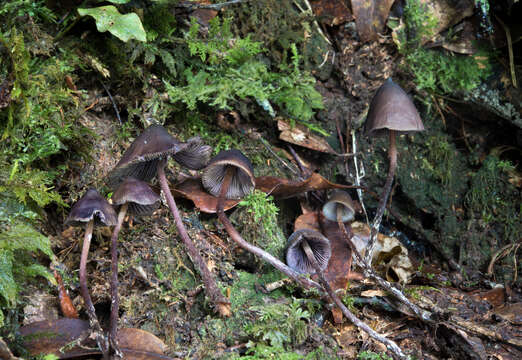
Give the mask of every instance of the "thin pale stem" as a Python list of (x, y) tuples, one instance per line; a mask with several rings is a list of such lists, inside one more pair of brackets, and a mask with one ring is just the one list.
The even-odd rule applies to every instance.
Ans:
[(340, 309), (346, 318), (359, 328), (366, 332), (372, 338), (382, 343), (398, 358), (403, 359), (407, 359), (406, 355), (402, 351), (400, 347), (393, 341), (376, 332), (365, 323), (356, 317), (344, 304), (331, 287), (324, 277), (324, 274), (319, 265), (307, 241), (306, 240), (301, 244), (309, 260), (312, 264), (318, 277), (319, 281), (330, 297)]
[(390, 145), (389, 150), (389, 169), (385, 185), (379, 203), (376, 214), (371, 227), (370, 239), (367, 246), (367, 250), (365, 258), (365, 262), (371, 265), (373, 253), (374, 251), (378, 232), (386, 206), (391, 190), (397, 163), (396, 136), (394, 131), (390, 129), (389, 134)]
[(108, 347), (108, 342), (100, 325), (96, 315), (94, 306), (88, 290), (86, 271), (87, 260), (94, 226), (94, 220), (87, 222), (83, 243), (80, 262), (79, 278), (80, 284), (80, 289), (89, 319), (90, 327), (95, 334), (97, 343), (102, 353), (104, 360), (109, 360)]
[(166, 164), (166, 160), (162, 160), (158, 165), (158, 176), (162, 190), (165, 195), (168, 205), (173, 215), (176, 226), (192, 261), (198, 269), (202, 278), (205, 288), (206, 293), (217, 310), (222, 316), (231, 316), (230, 303), (223, 295), (217, 286), (217, 285), (204, 260), (190, 238), (185, 228), (174, 199), (171, 192), (165, 175), (164, 168)]
[(242, 237), (233, 226), (230, 222), (224, 211), (225, 196), (231, 181), (231, 172), (227, 169), (218, 199), (216, 211), (219, 219), (225, 228), (230, 237), (242, 248), (250, 252), (259, 257), (264, 261), (270, 264), (306, 289), (315, 288), (321, 291), (322, 287), (315, 282), (301, 275), (273, 256), (269, 253), (256, 246), (249, 243), (245, 240)]
[(118, 215), (118, 221), (113, 231), (111, 238), (111, 305), (110, 322), (109, 335), (110, 345), (116, 359), (123, 358), (123, 355), (119, 348), (117, 341), (117, 330), (119, 313), (118, 278), (118, 260), (117, 249), (118, 237), (127, 212), (128, 204), (126, 203), (121, 206)]

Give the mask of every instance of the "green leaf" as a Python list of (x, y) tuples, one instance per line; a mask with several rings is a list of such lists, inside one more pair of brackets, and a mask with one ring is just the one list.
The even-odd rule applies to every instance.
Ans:
[(79, 8), (78, 13), (82, 16), (92, 16), (95, 20), (98, 31), (103, 32), (108, 31), (121, 40), (125, 42), (132, 38), (146, 43), (146, 34), (141, 22), (137, 14), (133, 13), (123, 15), (112, 5), (110, 6), (103, 6), (95, 8), (85, 9)]
[(17, 292), (17, 288), (16, 283), (13, 277), (12, 268), (13, 257), (11, 252), (0, 248), (0, 294), (6, 301), (9, 306), (13, 305), (16, 298)]
[(0, 232), (0, 250), (4, 249), (9, 251), (20, 250), (35, 251), (39, 250), (51, 258), (53, 257), (49, 239), (45, 236), (41, 234), (29, 225), (22, 223), (18, 223), (12, 227), (9, 231)]

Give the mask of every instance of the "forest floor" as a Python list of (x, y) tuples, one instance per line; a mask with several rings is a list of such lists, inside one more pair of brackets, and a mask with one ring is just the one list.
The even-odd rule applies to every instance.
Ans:
[[(521, 242), (521, 127), (517, 116), (478, 107), (473, 91), (488, 82), (487, 91), (496, 91), (501, 82), (503, 101), (520, 106), (520, 92), (510, 85), (509, 61), (520, 76), (520, 57), (510, 61), (506, 46), (499, 46), (489, 73), (472, 81), (461, 67), (435, 55), (400, 49), (402, 29), (416, 18), (406, 9), (376, 10), (373, 19), (383, 25), (378, 32), (362, 21), (361, 1), (312, 1), (313, 12), (302, 8), (308, 1), (264, 1), (257, 4), (232, 4), (219, 11), (176, 7), (176, 31), (189, 32), (188, 14), (196, 18), (201, 27), (196, 34), (220, 49), (204, 59), (186, 54), (165, 56), (161, 46), (178, 46), (181, 37), (160, 43), (163, 33), (146, 22), (156, 13), (135, 4), (121, 9), (138, 11), (148, 32), (149, 46), (125, 45), (108, 33), (99, 33), (92, 22), (77, 19), (62, 33), (29, 23), (43, 14), (31, 15), (23, 31), (29, 56), (37, 60), (27, 66), (33, 79), (49, 70), (41, 59), (56, 59), (55, 82), (67, 92), (55, 111), (64, 128), (82, 128), (82, 136), (70, 136), (55, 153), (18, 161), (28, 172), (49, 167), (61, 175), (46, 185), (63, 199), (37, 205), (31, 225), (48, 238), (54, 257), (31, 254), (31, 258), (58, 272), (81, 319), (88, 319), (77, 279), (84, 228), (63, 225), (71, 206), (92, 186), (110, 198), (106, 178), (135, 138), (150, 124), (159, 123), (182, 142), (196, 135), (214, 148), (213, 153), (238, 147), (253, 163), (258, 190), (226, 212), (244, 238), (284, 261), (287, 238), (296, 230), (307, 227), (319, 230), (345, 251), (333, 252), (328, 271), (343, 302), (359, 319), (394, 342), (414, 359), (522, 359), (522, 262), (519, 257)], [(148, 333), (133, 333), (136, 353), (126, 358), (224, 359), (388, 359), (394, 355), (383, 345), (342, 316), (329, 298), (286, 279), (282, 273), (234, 244), (212, 210), (213, 199), (186, 184), (198, 183), (201, 172), (185, 169), (170, 159), (166, 173), (189, 234), (231, 306), (231, 317), (219, 317), (205, 293), (201, 277), (185, 250), (165, 202), (152, 216), (127, 218), (119, 237), (119, 327), (141, 329)], [(388, 170), (387, 139), (367, 139), (363, 125), (371, 98), (390, 76), (412, 96), (427, 129), (426, 133), (398, 136), (399, 164), (389, 210), (385, 214), (373, 263), (376, 272), (403, 292), (411, 302), (432, 315), (429, 320), (421, 319), (351, 262), (351, 253), (337, 228), (318, 214), (332, 189), (361, 182), (365, 191), (348, 190), (359, 209), (351, 228), (362, 250), (368, 242), (369, 229)], [(60, 287), (40, 277), (20, 280), (17, 300), (1, 302), (0, 358), (14, 359), (5, 346), (22, 358), (53, 353), (70, 358), (101, 358), (91, 338), (85, 339), (80, 352), (73, 338), (42, 340), (39, 320), (58, 326), (52, 331), (81, 333), (85, 322), (61, 324), (63, 303)], [(108, 329), (110, 309), (110, 227), (95, 228), (87, 269), (89, 288), (102, 328)], [(256, 73), (247, 73), (246, 84), (260, 93), (228, 93), (230, 84), (212, 90), (216, 80), (210, 74), (197, 85), (196, 71), (229, 75), (227, 65), (240, 74), (254, 60), (276, 69), (275, 82), (293, 81), (299, 95), (269, 93), (262, 102)], [(223, 50), (212, 30), (215, 18), (231, 17), (231, 32), (239, 39), (249, 34), (269, 50), (255, 58), (219, 63)], [(5, 164), (17, 163), (9, 148), (16, 141), (6, 140), (5, 159), (0, 157), (0, 199), (7, 199), (16, 170)], [(2, 120), (34, 103), (0, 93)], [(454, 27), (475, 26), (481, 14), (471, 5), (471, 14), (447, 21)], [(14, 225), (1, 206), (0, 251)], [(463, 61), (483, 55), (477, 52), (463, 54), (448, 48), (437, 50)], [(443, 42), (447, 28), (432, 30), (431, 45)], [(3, 28), (0, 45), (6, 48), (17, 32)], [(38, 52), (33, 42), (49, 40), (56, 42), (51, 50)], [(300, 60), (290, 46), (284, 47), (283, 34), (299, 44)], [(469, 89), (451, 92), (448, 87), (477, 80)], [(272, 31), (254, 28), (258, 18), (272, 24)], [(436, 73), (433, 64), (452, 66), (453, 73)], [(212, 102), (221, 93), (230, 97), (225, 107)], [(20, 130), (29, 145), (42, 134), (29, 138), (30, 130)], [(238, 40), (233, 38), (224, 54), (232, 53)], [(320, 94), (322, 106), (313, 107), (315, 93)], [(309, 119), (292, 117), (297, 107), (304, 118), (309, 111)], [(435, 83), (431, 88), (428, 71), (434, 71)], [(451, 6), (442, 1), (427, 1), (432, 5)], [(24, 325), (31, 336), (19, 337)], [(13, 65), (14, 78), (23, 71)], [(46, 5), (58, 13), (55, 1)], [(102, 76), (104, 69), (112, 74), (109, 79)], [(52, 126), (34, 122), (39, 129)], [(203, 91), (215, 91), (206, 99)], [(222, 26), (217, 37), (227, 34)]]

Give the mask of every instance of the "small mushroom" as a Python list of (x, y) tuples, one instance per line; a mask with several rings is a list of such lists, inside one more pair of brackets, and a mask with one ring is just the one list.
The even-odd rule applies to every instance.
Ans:
[(343, 223), (353, 220), (356, 212), (354, 203), (350, 196), (346, 191), (340, 190), (334, 190), (330, 195), (328, 201), (323, 205), (322, 212), (327, 219), (331, 221), (337, 222), (339, 221)]
[(117, 221), (115, 212), (111, 205), (94, 189), (89, 189), (86, 193), (72, 208), (70, 213), (65, 222), (66, 225), (77, 226), (85, 225), (85, 234), (81, 253), (79, 279), (81, 292), (89, 318), (91, 327), (96, 334), (97, 343), (103, 354), (104, 359), (108, 359), (108, 345), (98, 321), (92, 301), (88, 290), (86, 274), (86, 267), (88, 254), (94, 226), (111, 226), (116, 225)]
[[(331, 249), (329, 240), (320, 233), (314, 230), (308, 229), (303, 229), (295, 231), (289, 238), (288, 241), (289, 244), (287, 249), (286, 258), (288, 266), (300, 273), (307, 274), (312, 274), (318, 270), (321, 272), (327, 268), (329, 260), (331, 256)], [(315, 261), (317, 264), (317, 269), (313, 266)]]
[(181, 142), (168, 133), (164, 127), (160, 125), (152, 125), (146, 129), (139, 135), (125, 152), (119, 162), (110, 173), (108, 179), (108, 183), (111, 188), (115, 188), (128, 177), (132, 177), (144, 181), (150, 181), (156, 176), (158, 167), (161, 160), (171, 156), (181, 165), (196, 170), (203, 168), (206, 164), (210, 156), (211, 150), (209, 146), (202, 144), (199, 138), (191, 138), (185, 143)]
[(373, 224), (368, 249), (366, 256), (366, 260), (370, 263), (376, 236), (378, 225), (381, 221), (390, 192), (397, 163), (396, 132), (410, 132), (423, 131), (424, 127), (418, 112), (411, 100), (402, 88), (396, 84), (389, 78), (379, 89), (372, 100), (365, 125), (365, 131), (368, 136), (377, 136), (388, 133), (389, 134), (390, 144), (388, 153), (389, 157), (389, 169), (386, 181)]
[(216, 211), (219, 219), (224, 226), (230, 237), (242, 248), (258, 256), (264, 261), (269, 263), (295, 281), (301, 284), (306, 288), (314, 287), (320, 289), (320, 285), (311, 280), (301, 276), (298, 272), (292, 269), (269, 253), (258, 247), (245, 241), (239, 233), (233, 226), (224, 212), (224, 207), (225, 199), (232, 198), (240, 198), (248, 194), (254, 190), (255, 186), (255, 179), (253, 173), (253, 168), (249, 159), (238, 150), (234, 150), (222, 151), (210, 161), (203, 173), (202, 178), (202, 182), (207, 191), (218, 197)]
[(112, 199), (114, 206), (119, 206), (118, 219), (113, 231), (111, 239), (111, 307), (109, 337), (110, 343), (116, 358), (122, 358), (123, 356), (117, 344), (117, 333), (119, 302), (118, 289), (118, 265), (117, 246), (118, 236), (127, 212), (131, 215), (146, 215), (151, 213), (158, 207), (160, 199), (159, 195), (153, 191), (147, 183), (133, 178), (127, 178), (113, 193)]
[(230, 316), (230, 303), (221, 293), (206, 264), (188, 235), (169, 187), (165, 172), (165, 168), (169, 156), (173, 157), (182, 165), (195, 169), (205, 166), (212, 150), (209, 146), (201, 144), (198, 138), (189, 139), (188, 143), (181, 143), (173, 137), (161, 125), (151, 125), (139, 136), (135, 140), (123, 155), (121, 159), (109, 175), (108, 182), (110, 186), (115, 187), (128, 177), (132, 177), (144, 181), (149, 181), (157, 174), (161, 188), (166, 198), (170, 210), (173, 215), (177, 229), (192, 260), (198, 268), (205, 286), (205, 291), (220, 314), (224, 316)]
[(252, 192), (255, 187), (255, 181), (252, 164), (249, 159), (236, 149), (222, 151), (210, 160), (202, 176), (202, 182), (205, 189), (214, 196), (219, 197), (221, 190), (225, 191), (223, 195), (225, 199), (239, 199)]

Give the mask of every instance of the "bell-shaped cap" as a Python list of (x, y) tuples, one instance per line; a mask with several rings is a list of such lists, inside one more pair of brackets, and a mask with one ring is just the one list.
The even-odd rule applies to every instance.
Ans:
[(252, 192), (255, 187), (255, 181), (252, 164), (249, 159), (238, 150), (234, 149), (232, 150), (222, 151), (210, 160), (202, 176), (202, 182), (205, 189), (214, 196), (219, 196), (221, 188), (227, 168), (231, 168), (233, 172), (231, 182), (225, 197), (228, 199), (239, 199)]
[(407, 132), (416, 131), (423, 131), (424, 127), (418, 112), (411, 100), (403, 89), (389, 78), (378, 90), (371, 101), (365, 125), (365, 134), (372, 136), (384, 134), (388, 130)]
[(128, 204), (128, 213), (135, 215), (146, 215), (151, 213), (159, 206), (160, 197), (157, 193), (153, 191), (147, 183), (133, 178), (127, 178), (118, 187), (114, 192), (112, 197), (113, 205), (120, 206), (126, 203)]
[(211, 148), (202, 144), (200, 138), (191, 138), (185, 143), (181, 142), (169, 134), (163, 126), (159, 125), (152, 125), (143, 131), (125, 152), (118, 163), (108, 176), (108, 183), (110, 187), (115, 188), (128, 177), (132, 177), (144, 181), (149, 181), (154, 178), (157, 172), (158, 162), (165, 157), (178, 155), (174, 158), (182, 165), (194, 169), (202, 168), (207, 162), (210, 156)]
[(96, 189), (89, 189), (80, 200), (78, 200), (72, 208), (65, 222), (66, 225), (79, 226), (92, 220), (96, 226), (112, 226), (117, 224), (117, 217), (115, 211), (105, 198), (100, 195)]
[(337, 222), (337, 214), (338, 208), (341, 212), (341, 220), (343, 223), (354, 219), (356, 211), (353, 201), (350, 196), (346, 191), (340, 190), (334, 190), (330, 195), (328, 201), (323, 205), (322, 212), (323, 214), (328, 220)]
[(321, 270), (326, 269), (331, 255), (331, 249), (329, 240), (319, 232), (309, 229), (302, 229), (294, 232), (288, 239), (288, 246), (286, 256), (287, 265), (294, 270), (300, 273), (314, 273), (315, 270), (312, 263), (308, 258), (304, 249), (303, 244), (306, 240)]

